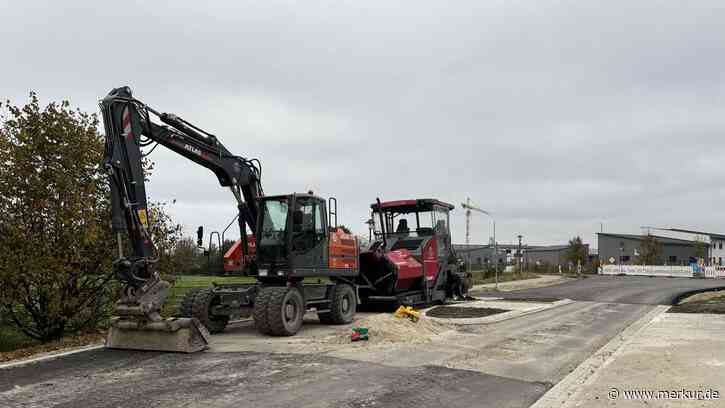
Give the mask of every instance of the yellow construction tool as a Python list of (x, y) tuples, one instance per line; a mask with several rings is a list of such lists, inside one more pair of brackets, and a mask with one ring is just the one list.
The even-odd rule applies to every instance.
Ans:
[(420, 319), (421, 315), (418, 311), (409, 306), (400, 306), (394, 313), (395, 317), (403, 318), (405, 317), (410, 319), (411, 321), (416, 322)]

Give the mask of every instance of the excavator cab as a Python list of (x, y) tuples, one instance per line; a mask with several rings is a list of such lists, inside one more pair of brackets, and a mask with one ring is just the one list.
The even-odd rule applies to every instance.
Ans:
[[(357, 247), (352, 236), (336, 227), (336, 201), (333, 197), (328, 201), (309, 193), (303, 194), (297, 193), (288, 195), (267, 196), (259, 199), (259, 214), (257, 227), (256, 264), (256, 273), (259, 280), (266, 282), (297, 280), (310, 276), (351, 276), (356, 274), (357, 261), (356, 257)], [(328, 214), (328, 203), (332, 207)]]

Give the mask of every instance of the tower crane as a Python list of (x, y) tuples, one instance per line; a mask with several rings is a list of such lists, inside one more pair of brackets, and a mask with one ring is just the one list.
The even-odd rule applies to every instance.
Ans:
[(492, 218), (493, 226), (493, 242), (494, 248), (493, 255), (494, 253), (493, 259), (495, 270), (496, 289), (498, 282), (498, 262), (497, 255), (496, 230), (496, 223), (492, 213), (472, 205), (470, 197), (467, 197), (465, 203), (461, 203), (462, 207), (466, 210), (466, 235), (467, 257), (468, 265), (470, 269), (470, 222), (472, 211), (484, 214)]

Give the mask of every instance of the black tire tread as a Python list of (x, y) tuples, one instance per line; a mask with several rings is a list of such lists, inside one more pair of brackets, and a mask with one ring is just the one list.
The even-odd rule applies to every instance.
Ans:
[[(356, 298), (354, 289), (349, 284), (337, 284), (333, 290), (332, 300), (330, 306), (330, 311), (326, 312), (318, 313), (318, 317), (321, 323), (326, 324), (338, 325), (351, 323), (354, 318), (356, 306)], [(353, 312), (349, 318), (346, 318), (342, 312), (341, 305), (345, 294), (348, 290), (352, 293), (353, 297), (351, 305)]]
[(211, 288), (203, 288), (198, 292), (194, 298), (192, 309), (192, 316), (198, 319), (208, 330), (212, 334), (220, 333), (225, 329), (229, 321), (229, 316), (218, 316), (212, 317), (209, 312), (213, 299), (216, 295)]
[(195, 296), (204, 288), (193, 288), (186, 292), (181, 302), (179, 307), (178, 314), (181, 317), (193, 317), (193, 305)]
[(271, 330), (267, 316), (267, 309), (271, 292), (269, 287), (261, 287), (254, 300), (253, 313), (253, 318), (256, 328), (259, 333), (268, 335), (271, 334)]
[[(293, 290), (299, 292), (297, 288), (279, 287), (272, 287), (267, 289), (269, 290), (269, 300), (266, 308), (267, 312), (267, 320), (269, 327), (269, 334), (276, 336), (290, 336), (296, 334), (297, 330), (293, 331), (288, 330), (283, 321), (283, 305), (285, 296), (288, 292)], [(304, 317), (304, 305), (302, 303), (301, 308)], [(304, 300), (300, 294), (303, 303), (304, 303)]]

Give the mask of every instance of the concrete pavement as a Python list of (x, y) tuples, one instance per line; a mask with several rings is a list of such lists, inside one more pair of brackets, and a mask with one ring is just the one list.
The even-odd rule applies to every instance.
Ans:
[[(615, 347), (605, 346), (605, 350), (597, 353), (598, 358), (590, 359), (550, 391), (535, 404), (536, 408), (609, 407), (638, 407), (645, 406), (668, 407), (725, 407), (725, 322), (721, 315), (699, 314), (659, 313), (631, 335), (624, 335), (624, 343)], [(593, 365), (587, 362), (594, 360)]]
[[(605, 301), (580, 301), (518, 318), (483, 326), (462, 326), (425, 344), (403, 344), (379, 347), (355, 346), (304, 352), (296, 338), (260, 338), (251, 343), (252, 328), (242, 325), (214, 338), (224, 351), (187, 355), (115, 351), (92, 351), (32, 365), (0, 370), (0, 407), (104, 407), (108, 406), (207, 407), (247, 406), (264, 407), (406, 407), (463, 406), (528, 407), (631, 324), (653, 310), (655, 306), (643, 303), (674, 298), (684, 290), (712, 285), (711, 281), (639, 278), (659, 288), (655, 296), (649, 288), (634, 290), (635, 280), (617, 277), (593, 277), (552, 287), (522, 291), (511, 295), (535, 298), (533, 291), (546, 290), (544, 297), (599, 298)], [(651, 350), (631, 366), (631, 371), (657, 357)], [(718, 369), (721, 358), (711, 360), (710, 370)], [(304, 330), (326, 330), (310, 323)], [(279, 352), (299, 348), (301, 354)], [(612, 298), (625, 299), (625, 303), (610, 302)]]

